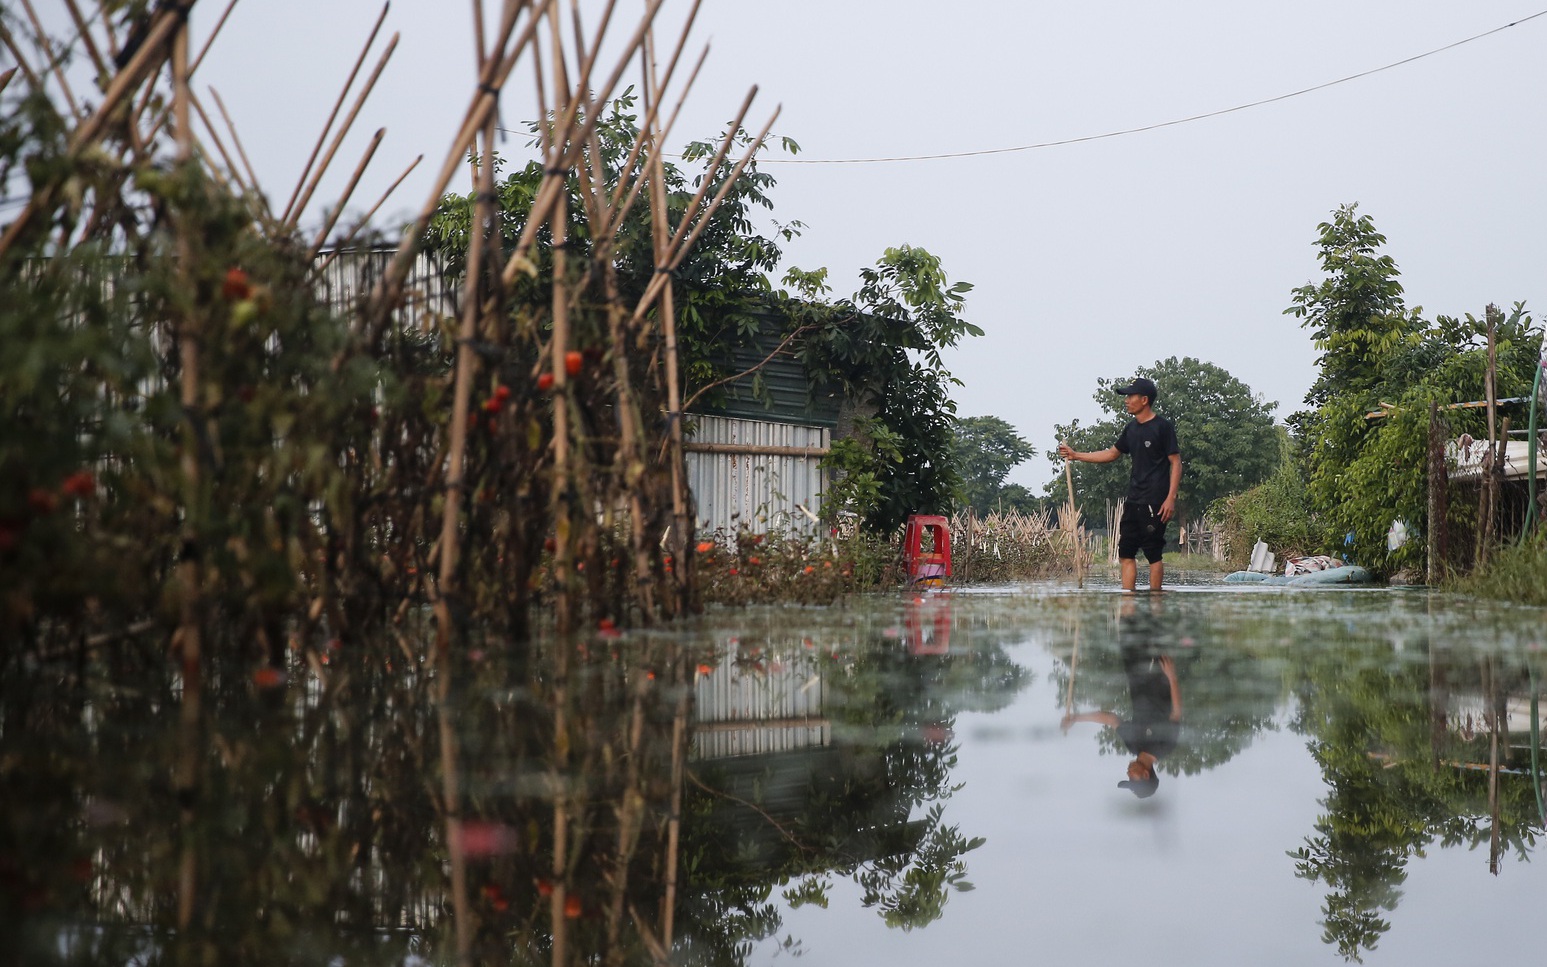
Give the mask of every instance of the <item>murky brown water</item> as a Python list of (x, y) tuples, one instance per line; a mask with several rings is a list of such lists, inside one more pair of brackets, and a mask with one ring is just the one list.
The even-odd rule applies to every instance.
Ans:
[(1086, 963), (1132, 958), (1151, 964), (1536, 962), (1547, 877), (1537, 854), (1544, 821), (1532, 771), (1533, 697), (1547, 687), (1544, 613), (1405, 590), (1286, 591), (1203, 583), (1150, 596), (1051, 585), (867, 598), (829, 609), (788, 608), (714, 614), (690, 628), (542, 644), (516, 656), (488, 641), (457, 663), (446, 703), (413, 647), (339, 653), (280, 682), (240, 666), (211, 675), (202, 720), (183, 722), (176, 672), (154, 654), (71, 655), (44, 662), (10, 659), (0, 683), (0, 941), (26, 963), (452, 963), (460, 941), (476, 963), (774, 964), (800, 954), (803, 964)]

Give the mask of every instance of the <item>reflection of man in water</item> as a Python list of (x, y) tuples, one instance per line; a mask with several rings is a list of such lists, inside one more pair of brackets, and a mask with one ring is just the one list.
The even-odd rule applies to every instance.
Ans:
[[(1074, 722), (1094, 722), (1114, 729), (1118, 737), (1135, 757), (1127, 768), (1127, 780), (1118, 784), (1144, 799), (1154, 794), (1159, 784), (1155, 763), (1176, 748), (1183, 708), (1174, 663), (1169, 656), (1161, 653), (1151, 634), (1135, 633), (1139, 629), (1125, 621), (1120, 631), (1121, 652), (1127, 678), (1132, 710), (1131, 718), (1124, 720), (1114, 712), (1107, 710), (1077, 713), (1071, 708), (1060, 724), (1065, 733)], [(1124, 618), (1131, 616), (1131, 610), (1125, 608)]]

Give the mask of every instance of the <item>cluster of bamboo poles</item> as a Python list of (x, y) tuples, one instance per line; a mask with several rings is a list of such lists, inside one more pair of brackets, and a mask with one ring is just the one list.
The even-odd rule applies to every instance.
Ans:
[[(392, 506), (381, 494), (425, 494), (399, 511), (363, 511), (329, 540), (310, 534), (330, 581), (293, 619), (292, 643), (325, 622), (336, 636), (401, 626), (409, 598), (378, 597), (404, 571), (339, 576), (333, 548), (367, 545), (371, 553), (336, 554), (339, 560), (416, 559), (416, 589), (433, 608), (435, 664), (443, 669), (470, 627), (527, 594), (537, 576), (548, 582), (556, 630), (574, 634), (600, 618), (647, 623), (683, 614), (694, 605), (692, 508), (683, 473), (682, 385), (677, 365), (672, 277), (767, 136), (774, 117), (732, 157), (756, 91), (748, 92), (680, 219), (670, 221), (661, 151), (708, 51), (685, 59), (698, 1), (658, 57), (655, 23), (664, 0), (648, 0), (620, 42), (612, 36), (617, 2), (608, 0), (595, 24), (583, 24), (578, 5), (545, 0), (504, 0), (492, 18), (473, 0), (475, 86), (423, 207), (347, 325), (347, 336), (330, 359), (334, 374), (363, 358), (382, 363), (382, 347), (402, 323), (408, 275), (432, 219), (471, 153), (476, 202), (460, 314), (445, 342), (454, 348), (448, 418), (427, 430), (386, 414), (354, 486), (361, 506)], [(30, 0), (18, 0), (39, 40), (33, 54), (0, 18), (0, 38), (18, 65), (0, 76), (0, 91), (17, 79), (65, 105), (68, 169), (108, 157), (79, 203), (65, 177), (40, 182), (0, 236), (0, 260), (15, 250), (67, 252), (86, 241), (132, 254), (145, 245), (146, 223), (122, 215), (135, 205), (135, 171), (155, 162), (197, 167), (223, 190), (253, 201), (254, 233), (318, 266), (322, 251), (348, 248), (421, 159), (415, 159), (352, 227), (338, 225), (386, 133), (376, 130), (322, 224), (303, 235), (300, 224), (398, 44), (393, 34), (356, 88), (388, 15), (382, 7), (283, 208), (271, 205), (217, 90), (207, 90), (222, 123), (217, 126), (193, 80), (238, 0), (229, 0), (194, 56), (189, 19), (197, 0), (160, 3), (116, 24), (101, 0), (89, 17), (80, 0), (63, 0), (99, 83), (94, 105), (78, 98)], [(170, 637), (182, 664), (186, 744), (176, 784), (192, 803), (202, 768), (203, 677), (214, 613), (208, 555), (188, 550), (175, 565), (180, 614)], [(178, 494), (196, 494), (220, 471), (208, 458), (207, 371), (222, 351), (210, 314), (196, 307), (163, 320), (184, 413)], [(499, 110), (518, 67), (528, 68), (544, 175), (513, 245), (504, 237), (493, 160)], [(448, 714), (441, 717), (442, 803), (446, 815), (459, 957), (466, 961), (472, 943), (466, 865), (461, 850), (456, 734)], [(645, 114), (623, 166), (611, 170), (601, 152), (597, 125), (630, 68), (638, 69)], [(625, 301), (613, 267), (617, 232), (640, 203), (649, 207), (655, 273), (641, 295)], [(561, 792), (555, 804), (552, 911), (554, 963), (566, 963), (565, 827), (574, 812)], [(511, 287), (538, 274), (537, 247), (547, 246), (551, 278), (537, 280), (548, 301), (541, 312), (512, 317)], [(470, 496), (480, 486), (493, 489), (497, 512), (504, 492), (537, 493), (527, 504), (507, 507), (499, 527), (482, 530)], [(183, 865), (178, 926), (194, 922), (200, 892), (192, 846)], [(199, 242), (195, 220), (172, 213), (181, 271), (192, 273)], [(661, 921), (650, 932), (661, 960), (671, 945), (673, 864)], [(197, 550), (208, 538), (196, 513), (181, 515), (181, 547)], [(508, 400), (484, 436), (477, 397)], [(626, 855), (643, 818), (622, 816), (619, 852)], [(431, 440), (421, 461), (396, 453), (408, 438)], [(569, 238), (581, 221), (591, 242), (583, 257), (572, 255)], [(596, 353), (596, 371), (578, 377), (571, 361), (579, 352)], [(437, 678), (441, 709), (450, 709), (450, 673)], [(270, 660), (283, 661), (284, 643), (269, 641)], [(559, 752), (555, 773), (572, 768)], [(524, 610), (511, 633), (523, 635)]]

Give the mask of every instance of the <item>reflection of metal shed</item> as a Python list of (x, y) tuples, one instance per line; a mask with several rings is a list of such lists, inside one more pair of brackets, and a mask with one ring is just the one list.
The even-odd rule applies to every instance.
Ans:
[[(818, 661), (811, 655), (799, 655), (782, 661), (772, 658), (760, 668), (739, 668), (734, 662), (736, 646), (730, 643), (718, 668), (696, 681), (692, 755), (696, 759), (714, 759), (830, 745), (832, 725), (826, 715), (826, 686)], [(797, 642), (789, 651), (802, 650)]]

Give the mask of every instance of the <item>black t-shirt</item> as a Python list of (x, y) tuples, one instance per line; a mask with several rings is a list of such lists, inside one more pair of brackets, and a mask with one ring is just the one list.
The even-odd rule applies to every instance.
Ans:
[(1130, 421), (1123, 430), (1114, 445), (1118, 451), (1131, 457), (1131, 476), (1126, 498), (1128, 502), (1157, 506), (1165, 501), (1170, 491), (1170, 456), (1180, 452), (1174, 428), (1165, 418), (1157, 415), (1147, 422)]
[(1117, 728), (1117, 734), (1129, 751), (1136, 755), (1147, 751), (1158, 759), (1175, 749), (1179, 735), (1179, 723), (1171, 720), (1172, 706), (1170, 683), (1155, 658), (1132, 654), (1125, 656), (1133, 710), (1131, 719), (1121, 722)]

